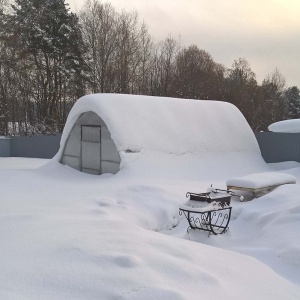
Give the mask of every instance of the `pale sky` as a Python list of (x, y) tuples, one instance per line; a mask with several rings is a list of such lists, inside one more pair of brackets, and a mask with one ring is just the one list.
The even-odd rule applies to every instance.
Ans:
[[(123, 9), (129, 11), (136, 10), (143, 21), (148, 25), (149, 31), (157, 42), (170, 34), (175, 37), (180, 36), (183, 47), (194, 44), (210, 53), (215, 61), (224, 65), (229, 68), (235, 59), (244, 58), (248, 60), (252, 69), (256, 73), (258, 82), (261, 83), (265, 76), (270, 73), (276, 68), (285, 76), (288, 86), (297, 85), (300, 89), (300, 0), (178, 0), (112, 0), (108, 1), (119, 11)], [(84, 0), (66, 0), (73, 11), (77, 11), (83, 6)]]

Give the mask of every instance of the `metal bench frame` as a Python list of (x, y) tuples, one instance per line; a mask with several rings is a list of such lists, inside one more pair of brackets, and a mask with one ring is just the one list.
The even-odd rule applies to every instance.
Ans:
[(186, 218), (190, 226), (187, 228), (188, 233), (192, 229), (198, 229), (202, 230), (207, 231), (211, 234), (215, 235), (225, 233), (229, 229), (228, 225), (231, 217), (231, 212), (232, 208), (229, 206), (224, 206), (219, 209), (208, 211), (204, 211), (198, 212), (187, 209), (179, 208), (179, 213), (180, 217), (183, 214)]

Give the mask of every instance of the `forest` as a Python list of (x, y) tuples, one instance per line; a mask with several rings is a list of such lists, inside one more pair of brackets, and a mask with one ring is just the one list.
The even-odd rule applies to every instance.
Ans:
[(18, 0), (12, 1), (0, 0), (0, 135), (54, 134), (62, 131), (69, 111), (76, 100), (83, 95), (93, 93), (114, 93), (162, 96), (201, 100), (214, 100), (231, 102), (239, 108), (254, 131), (264, 131), (273, 122), (285, 119), (300, 118), (300, 90), (297, 86), (287, 87), (283, 76), (277, 68), (265, 77), (261, 84), (257, 83), (256, 75), (245, 58), (237, 58), (229, 68), (216, 62), (209, 53), (197, 45), (182, 46), (179, 38), (168, 36), (158, 42), (152, 37), (146, 24), (140, 20), (138, 13), (134, 11), (119, 11), (110, 4), (95, 0), (87, 1), (79, 13), (73, 14), (64, 0)]

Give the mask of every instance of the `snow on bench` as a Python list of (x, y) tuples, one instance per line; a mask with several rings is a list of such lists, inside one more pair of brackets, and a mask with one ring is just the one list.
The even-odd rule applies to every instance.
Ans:
[(279, 186), (286, 184), (296, 184), (296, 177), (285, 173), (266, 172), (264, 173), (251, 174), (246, 176), (230, 179), (226, 181), (227, 189), (239, 190), (252, 192), (254, 198), (256, 198), (258, 192), (265, 190), (269, 191), (274, 189)]

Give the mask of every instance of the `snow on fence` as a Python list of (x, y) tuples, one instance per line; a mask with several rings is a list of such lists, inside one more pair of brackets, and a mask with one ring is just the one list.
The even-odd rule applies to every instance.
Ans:
[[(47, 158), (51, 158), (58, 152), (61, 134), (54, 136), (47, 136), (39, 135), (28, 137), (0, 137), (0, 157), (24, 157)], [(300, 133), (286, 133), (264, 132), (256, 132), (255, 135), (258, 141), (264, 160), (268, 163), (272, 162), (291, 161), (296, 161), (300, 162)]]

